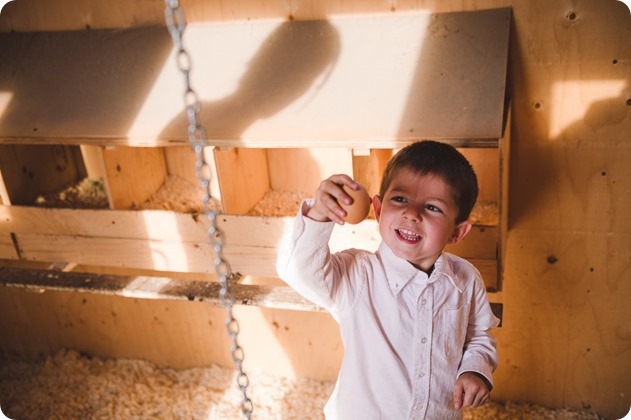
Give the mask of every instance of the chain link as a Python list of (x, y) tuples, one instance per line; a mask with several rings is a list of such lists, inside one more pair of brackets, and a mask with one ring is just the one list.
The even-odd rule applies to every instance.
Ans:
[(204, 150), (208, 143), (206, 132), (199, 120), (200, 105), (197, 93), (192, 88), (190, 78), (191, 64), (191, 58), (183, 43), (183, 36), (186, 25), (183, 10), (180, 6), (178, 0), (165, 0), (165, 17), (166, 23), (176, 49), (176, 63), (183, 76), (185, 85), (184, 100), (186, 112), (188, 119), (188, 140), (196, 155), (196, 175), (204, 191), (203, 210), (210, 223), (208, 231), (208, 236), (214, 252), (214, 266), (221, 285), (219, 296), (228, 316), (225, 321), (226, 330), (232, 340), (231, 354), (237, 370), (236, 382), (243, 395), (241, 409), (246, 418), (250, 419), (254, 406), (247, 394), (249, 379), (242, 366), (244, 358), (244, 351), (238, 343), (239, 324), (233, 314), (233, 307), (235, 303), (235, 297), (230, 288), (229, 281), (235, 277), (226, 258), (223, 254), (225, 239), (224, 232), (217, 226), (217, 217), (220, 211), (220, 204), (211, 192), (211, 169), (204, 157)]

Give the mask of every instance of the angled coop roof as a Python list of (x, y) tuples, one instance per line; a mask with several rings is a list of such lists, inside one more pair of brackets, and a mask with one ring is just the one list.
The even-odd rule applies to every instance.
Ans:
[[(502, 137), (510, 18), (510, 9), (495, 9), (470, 12), (444, 13), (400, 13), (384, 15), (343, 17), (314, 21), (243, 21), (189, 25), (183, 39), (192, 59), (192, 83), (202, 103), (201, 119), (213, 144), (221, 146), (276, 147), (339, 146), (370, 148), (395, 147), (418, 138), (490, 141)], [(126, 29), (15, 33), (0, 33), (0, 143), (171, 145), (186, 142), (186, 121), (183, 111), (183, 82), (175, 63), (175, 52), (168, 32), (163, 26)]]

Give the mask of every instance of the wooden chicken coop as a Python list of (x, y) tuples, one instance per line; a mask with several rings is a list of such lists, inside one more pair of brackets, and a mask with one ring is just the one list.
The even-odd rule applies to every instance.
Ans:
[[(252, 277), (274, 277), (278, 241), (297, 211), (299, 202), (314, 192), (321, 180), (335, 173), (348, 173), (376, 195), (382, 170), (394, 150), (418, 139), (437, 139), (455, 144), (470, 159), (479, 177), (481, 194), (473, 216), (475, 228), (463, 243), (450, 251), (470, 259), (481, 270), (490, 292), (500, 289), (503, 223), (506, 219), (507, 139), (505, 86), (510, 20), (510, 8), (473, 12), (344, 18), (336, 20), (244, 22), (194, 25), (187, 28), (186, 39), (193, 64), (192, 81), (202, 99), (200, 116), (209, 136), (206, 159), (212, 167), (212, 193), (223, 205), (220, 225), (227, 239), (226, 256), (235, 272)], [(147, 292), (157, 292), (148, 276), (169, 277), (175, 286), (178, 278), (202, 280), (215, 272), (202, 209), (203, 192), (196, 178), (195, 155), (187, 143), (187, 122), (183, 109), (183, 90), (168, 32), (161, 26), (125, 29), (3, 34), (1, 42), (7, 58), (0, 70), (4, 85), (16, 94), (8, 102), (0, 127), (2, 188), (2, 258), (22, 267), (53, 269), (54, 273), (5, 270), (5, 283), (40, 288), (76, 287), (60, 280), (74, 278), (80, 290), (124, 294), (125, 288), (112, 290), (109, 279), (101, 281), (63, 273), (103, 273), (147, 276)], [(334, 234), (333, 247), (377, 248), (379, 240), (375, 219), (345, 227)], [(180, 297), (191, 295), (186, 287)], [(256, 293), (247, 300), (258, 301)]]
[[(474, 227), (462, 242), (446, 250), (470, 260), (482, 273), (494, 312), (505, 320), (504, 306), (519, 304), (519, 292), (505, 293), (509, 200), (509, 163), (519, 159), (511, 154), (511, 133), (518, 132), (523, 147), (526, 129), (539, 130), (537, 113), (548, 107), (540, 84), (519, 99), (519, 115), (510, 91), (511, 77), (525, 77), (521, 68), (513, 68), (534, 40), (549, 48), (522, 2), (491, 1), (482, 10), (453, 4), (449, 7), (364, 8), (336, 14), (298, 8), (288, 15), (265, 7), (225, 5), (220, 13), (193, 0), (184, 40), (191, 62), (191, 84), (201, 102), (200, 118), (209, 140), (203, 154), (211, 171), (210, 193), (222, 204), (218, 224), (225, 234), (224, 254), (238, 278), (230, 283), (236, 297), (249, 366), (263, 366), (286, 374), (331, 379), (343, 354), (334, 322), (320, 308), (300, 297), (276, 277), (275, 262), (281, 236), (290, 226), (302, 200), (312, 196), (321, 180), (335, 173), (349, 174), (376, 195), (387, 160), (399, 149), (420, 138), (452, 143), (470, 160), (478, 177), (481, 192), (471, 217)], [(16, 6), (0, 22), (0, 301), (10, 316), (0, 323), (0, 354), (37, 356), (68, 347), (107, 357), (139, 357), (179, 368), (213, 363), (230, 364), (216, 276), (194, 153), (188, 140), (183, 77), (177, 65), (184, 58), (178, 54), (162, 18), (163, 4), (157, 0), (150, 11), (139, 5), (116, 5), (117, 13), (79, 18), (70, 13), (57, 24), (43, 25), (39, 12)], [(371, 215), (358, 225), (336, 226), (330, 243), (333, 251), (352, 247), (375, 250), (380, 241), (376, 219)], [(282, 344), (290, 360), (270, 362), (269, 355), (252, 355), (270, 341), (269, 335)], [(532, 8), (532, 16), (553, 16), (544, 3)], [(576, 22), (566, 16), (553, 21), (564, 28)], [(558, 255), (546, 251), (546, 265), (556, 264)], [(530, 36), (514, 39), (515, 23)], [(529, 64), (540, 70), (545, 60), (532, 57)], [(322, 342), (325, 352), (315, 352), (312, 342)], [(627, 65), (620, 54), (617, 68)], [(262, 324), (276, 327), (263, 333)], [(86, 0), (78, 10), (90, 10)]]

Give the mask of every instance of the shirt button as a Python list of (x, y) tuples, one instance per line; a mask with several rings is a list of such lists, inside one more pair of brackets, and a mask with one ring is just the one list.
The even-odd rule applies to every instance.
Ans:
[(427, 303), (427, 300), (426, 299), (422, 299), (422, 302), (421, 302), (424, 307)]
[(423, 337), (421, 341), (424, 345), (427, 341), (427, 338), (425, 337)]

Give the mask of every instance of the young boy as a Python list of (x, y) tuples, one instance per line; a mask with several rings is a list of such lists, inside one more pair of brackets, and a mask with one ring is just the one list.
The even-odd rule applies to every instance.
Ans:
[(343, 191), (342, 185), (358, 190), (357, 184), (347, 175), (334, 175), (322, 182), (317, 190), (315, 199), (305, 201), (291, 231), (284, 237), (276, 264), (280, 277), (306, 298), (327, 309), (339, 324), (345, 352), (335, 389), (324, 410), (327, 419), (461, 419), (460, 407), (477, 407), (487, 401), (492, 387), (492, 374), (498, 363), (494, 339), (487, 330), (497, 326), (498, 321), (491, 311), (484, 284), (477, 269), (464, 259), (442, 251), (446, 245), (458, 243), (472, 228), (468, 218), (478, 194), (476, 175), (468, 161), (452, 146), (434, 141), (420, 141), (403, 148), (390, 160), (384, 173), (379, 195), (371, 199), (382, 240), (377, 252), (351, 249), (334, 254), (329, 253), (328, 243), (334, 223), (343, 224), (344, 211), (339, 203), (351, 204), (351, 198)]

